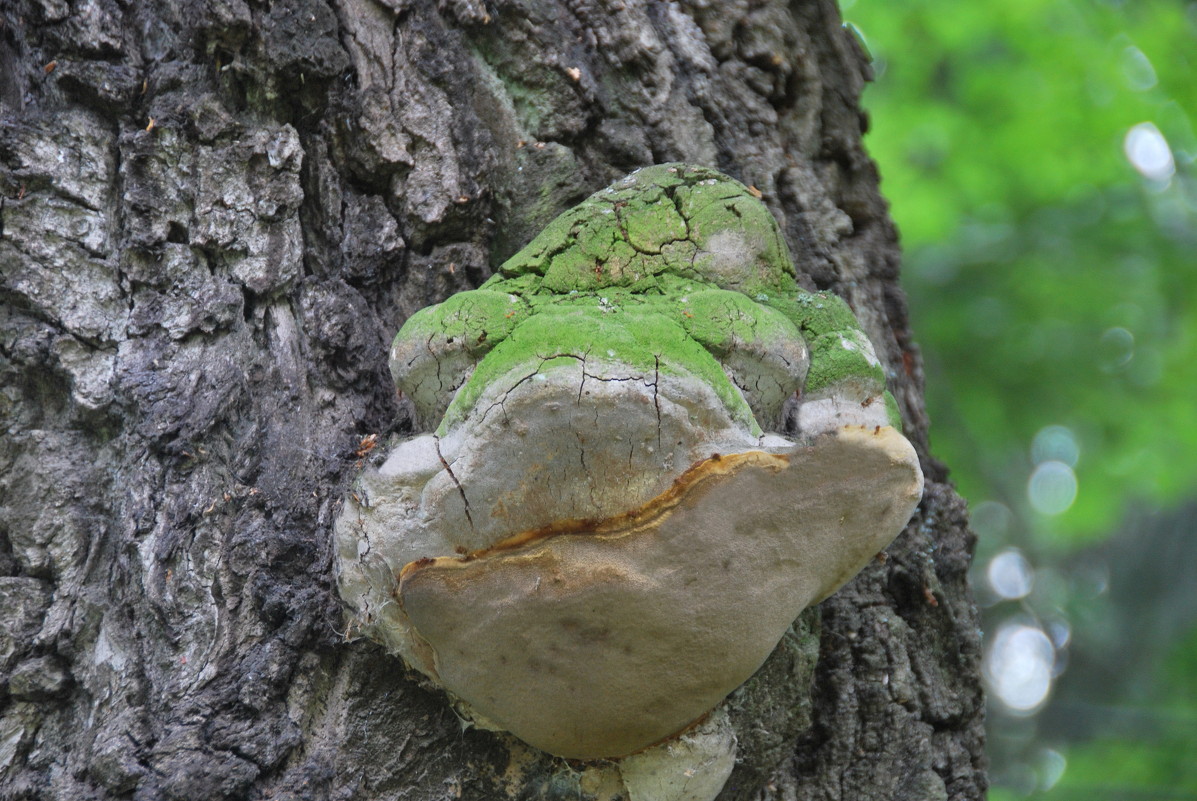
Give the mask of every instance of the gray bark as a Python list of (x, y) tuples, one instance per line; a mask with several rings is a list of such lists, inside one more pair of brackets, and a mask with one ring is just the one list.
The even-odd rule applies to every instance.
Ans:
[(744, 694), (738, 711), (742, 759), (722, 799), (977, 799), (985, 790), (977, 615), (964, 581), (972, 547), (963, 505), (928, 452), (921, 369), (899, 287), (897, 238), (860, 139), (867, 122), (857, 103), (869, 69), (830, 0), (655, 3), (644, 0), (312, 0), (121, 3), (116, 0), (13, 0), (0, 14), (0, 490), (0, 798), (566, 799), (579, 797), (577, 765), (541, 756), (512, 774), (512, 740), (461, 727), (445, 701), (370, 642), (346, 640), (331, 573), (330, 525), (360, 461), (359, 442), (406, 427), (386, 372), (386, 344), (408, 314), (479, 282), (558, 213), (635, 167), (671, 160), (710, 164), (757, 188), (783, 225), (804, 286), (840, 292), (858, 313), (885, 363), (928, 479), (926, 498), (905, 532), (865, 573), (801, 620)]

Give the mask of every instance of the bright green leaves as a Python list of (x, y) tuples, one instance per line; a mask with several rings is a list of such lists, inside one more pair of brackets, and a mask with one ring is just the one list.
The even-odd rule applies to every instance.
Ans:
[[(1190, 265), (1197, 242), (1197, 185), (1191, 170), (1197, 151), (1193, 110), (1197, 108), (1197, 18), (1181, 4), (1156, 0), (1131, 4), (1098, 4), (1069, 0), (895, 5), (859, 0), (846, 14), (867, 36), (879, 79), (864, 95), (873, 126), (866, 142), (879, 167), (907, 252), (903, 278), (928, 367), (928, 408), (937, 423), (936, 446), (973, 502), (997, 499), (1025, 518), (1036, 547), (1053, 548), (1081, 542), (1111, 528), (1125, 511), (1127, 494), (1165, 501), (1193, 492), (1197, 464), (1197, 427), (1184, 412), (1197, 379), (1197, 283)], [(1075, 502), (1063, 512), (1045, 516), (1031, 501), (1029, 480), (1038, 466), (1029, 451), (1036, 433), (1053, 424), (1070, 428), (1080, 445)]]

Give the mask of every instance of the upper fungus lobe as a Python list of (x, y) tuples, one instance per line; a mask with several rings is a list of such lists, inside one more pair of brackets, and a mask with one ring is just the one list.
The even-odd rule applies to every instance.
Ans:
[(663, 164), (636, 172), (561, 215), (482, 286), (414, 315), (398, 333), (391, 351), (391, 372), (426, 432), (397, 444), (381, 470), (363, 473), (337, 524), (339, 588), (355, 624), (466, 702), (476, 718), (549, 752), (575, 758), (622, 757), (675, 734), (709, 711), (759, 667), (798, 613), (847, 581), (903, 528), (921, 494), (922, 478), (913, 448), (888, 421), (894, 407), (873, 349), (845, 303), (834, 295), (801, 292), (774, 217), (743, 185), (709, 168)]

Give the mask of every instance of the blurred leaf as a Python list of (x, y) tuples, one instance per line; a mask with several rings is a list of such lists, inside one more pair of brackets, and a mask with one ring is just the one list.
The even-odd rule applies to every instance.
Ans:
[[(1035, 569), (1033, 593), (1004, 602), (984, 583), (979, 588), (991, 629), (1013, 620), (1065, 633), (1056, 644), (1059, 675), (1046, 710), (1030, 718), (1006, 715), (997, 701), (990, 722), (994, 799), (1197, 799), (1197, 634), (1193, 630), (1195, 586), (1183, 545), (1192, 542), (1195, 523), (1183, 508), (1144, 521), (1127, 513), (1197, 498), (1197, 28), (1197, 2), (1169, 0), (976, 0), (972, 3), (849, 1), (845, 13), (874, 53), (877, 80), (863, 98), (873, 121), (866, 143), (879, 164), (884, 190), (903, 236), (906, 287), (927, 370), (927, 397), (934, 447), (975, 509), (981, 582), (989, 558), (1012, 545), (1023, 549)], [(1044, 729), (1061, 741), (1048, 748), (1039, 738)]]
[[(1197, 108), (1197, 15), (1192, 4), (1152, 1), (1129, 4), (1050, 0), (956, 4), (935, 0), (904, 4), (859, 0), (845, 14), (866, 36), (880, 77), (864, 98), (874, 122), (867, 143), (878, 162), (906, 252), (905, 284), (928, 367), (928, 399), (935, 449), (951, 465), (962, 492), (973, 501), (996, 499), (1020, 513), (1023, 544), (1046, 552), (1090, 540), (1113, 528), (1132, 497), (1170, 503), (1197, 490), (1197, 414), (1193, 414), (1197, 356), (1197, 183), (1193, 110)], [(1038, 512), (1028, 497), (1033, 437), (1049, 424), (1068, 427), (1080, 445), (1075, 503), (1060, 514)], [(1169, 181), (1146, 180), (1123, 152), (1128, 131), (1145, 120), (1153, 123), (1170, 146), (1175, 172)]]

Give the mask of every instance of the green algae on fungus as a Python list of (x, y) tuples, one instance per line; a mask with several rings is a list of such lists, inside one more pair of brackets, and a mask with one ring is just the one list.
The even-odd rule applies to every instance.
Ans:
[(546, 362), (566, 357), (581, 361), (598, 380), (605, 378), (601, 365), (615, 363), (624, 367), (623, 379), (635, 378), (651, 384), (662, 374), (673, 376), (691, 375), (712, 388), (734, 418), (758, 435), (761, 431), (743, 396), (732, 384), (718, 362), (700, 343), (688, 335), (684, 327), (657, 310), (665, 304), (636, 302), (624, 305), (620, 294), (613, 293), (599, 297), (589, 296), (580, 302), (540, 307), (527, 323), (516, 327), (478, 366), (450, 404), (437, 433), (442, 436), (468, 416), (483, 391), (502, 379), (516, 383), (528, 380), (547, 367)]
[(794, 270), (779, 228), (769, 211), (745, 186), (712, 169), (675, 164), (644, 168), (594, 195), (556, 219), (528, 245), (507, 261), (483, 288), (494, 289), (505, 279), (533, 273), (543, 278), (539, 291), (560, 294), (625, 285), (648, 276), (671, 274), (751, 295), (794, 290)]
[[(466, 419), (483, 390), (501, 375), (518, 380), (536, 372), (540, 361), (562, 355), (601, 361), (607, 353), (640, 370), (698, 377), (713, 389), (732, 415), (756, 433), (784, 428), (785, 404), (790, 398), (832, 393), (838, 385), (879, 395), (885, 379), (849, 307), (836, 295), (800, 291), (780, 229), (767, 208), (743, 185), (711, 169), (672, 164), (642, 169), (594, 195), (555, 219), (478, 290), (458, 294), (440, 306), (415, 314), (396, 336), (391, 365), (398, 388), (413, 400), (421, 419), (448, 410), (436, 430), (442, 436)], [(456, 392), (450, 403), (433, 403), (430, 394)], [(420, 351), (434, 358), (412, 361)]]
[[(611, 770), (632, 801), (711, 801), (734, 765), (737, 738), (723, 700), (758, 669), (798, 615), (846, 582), (902, 529), (922, 493), (917, 454), (897, 429), (897, 409), (871, 345), (845, 302), (832, 294), (801, 291), (780, 230), (770, 212), (745, 186), (709, 168), (672, 164), (638, 170), (559, 216), (480, 287), (413, 315), (395, 337), (389, 360), (396, 386), (415, 408), (418, 433), (395, 444), (382, 465), (360, 475), (335, 526), (338, 586), (352, 625), (446, 689), (477, 726), (507, 732), (547, 752)], [(666, 777), (687, 775), (684, 791)]]
[(413, 315), (393, 341), (389, 359), (392, 376), (415, 406), (419, 420), (434, 421), (443, 414), (453, 393), (465, 383), (479, 362), (500, 342), (506, 339), (530, 313), (530, 308), (518, 295), (483, 290), (458, 293), (439, 305), (423, 309)]

